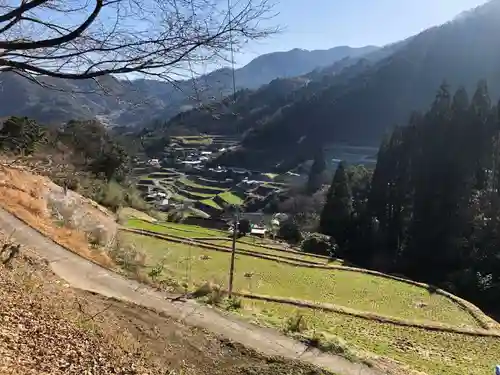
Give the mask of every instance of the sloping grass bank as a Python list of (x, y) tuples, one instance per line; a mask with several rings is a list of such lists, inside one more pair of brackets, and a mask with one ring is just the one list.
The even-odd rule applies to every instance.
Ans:
[[(441, 322), (458, 326), (479, 327), (475, 318), (445, 296), (430, 293), (424, 288), (393, 280), (361, 273), (332, 269), (326, 270), (294, 266), (238, 254), (236, 262), (235, 284), (236, 290), (281, 297), (288, 297), (335, 304), (359, 310), (370, 311), (393, 317)], [(192, 283), (201, 283), (208, 280), (213, 281), (223, 286), (227, 285), (226, 278), (229, 262), (229, 253), (221, 253), (183, 244), (167, 243), (161, 240), (124, 232), (125, 238), (148, 255), (151, 262), (157, 262), (163, 258), (169, 270), (176, 276), (185, 276), (187, 266)]]

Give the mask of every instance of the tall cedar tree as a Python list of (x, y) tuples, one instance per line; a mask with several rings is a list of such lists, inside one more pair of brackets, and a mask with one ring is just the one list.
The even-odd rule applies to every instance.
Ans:
[(319, 232), (333, 237), (337, 243), (340, 251), (344, 251), (348, 239), (347, 235), (351, 217), (353, 211), (352, 196), (348, 178), (343, 161), (341, 162), (336, 171), (331, 185), (327, 194), (326, 202), (320, 217), (320, 221)]
[[(443, 287), (479, 304), (493, 314), (500, 314), (496, 296), (500, 293), (500, 154), (500, 130), (499, 107), (492, 107), (486, 82), (480, 81), (470, 103), (465, 88), (459, 88), (453, 96), (446, 84), (441, 85), (429, 110), (423, 115), (413, 113), (408, 126), (396, 128), (391, 137), (381, 145), (365, 212), (361, 215), (350, 215), (351, 209), (349, 187), (342, 165), (336, 173), (321, 218), (321, 232), (335, 237), (339, 243), (348, 244), (350, 249), (342, 255), (355, 262), (365, 261), (365, 266), (396, 272)], [(355, 220), (346, 239), (342, 229)], [(351, 252), (354, 243), (357, 251)]]
[(322, 147), (315, 153), (314, 160), (309, 173), (307, 185), (307, 193), (312, 194), (321, 188), (322, 184), (323, 184), (324, 174), (326, 170), (326, 164), (324, 155)]

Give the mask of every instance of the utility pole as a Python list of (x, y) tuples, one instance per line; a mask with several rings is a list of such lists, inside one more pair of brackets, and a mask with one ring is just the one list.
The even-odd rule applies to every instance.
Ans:
[(229, 293), (229, 298), (232, 298), (233, 287), (234, 269), (235, 261), (236, 241), (238, 229), (239, 220), (238, 219), (238, 215), (237, 208), (234, 213), (233, 224), (233, 230), (232, 247), (231, 258), (230, 267), (229, 284), (229, 288), (228, 295)]

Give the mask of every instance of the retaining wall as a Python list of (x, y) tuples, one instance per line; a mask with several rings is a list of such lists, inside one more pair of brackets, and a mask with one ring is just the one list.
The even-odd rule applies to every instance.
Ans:
[(205, 185), (214, 187), (222, 189), (227, 189), (231, 188), (234, 184), (234, 180), (218, 180), (208, 179), (203, 177), (197, 176), (189, 176), (188, 178), (189, 180), (201, 185)]
[(199, 210), (200, 210), (210, 215), (211, 216), (217, 217), (218, 216), (222, 213), (222, 210), (220, 209), (215, 208), (200, 201), (196, 201), (195, 203), (194, 201), (194, 207)]
[(184, 183), (180, 180), (177, 180), (175, 183), (176, 186), (182, 189), (198, 193), (207, 194), (211, 194), (215, 195), (219, 193), (224, 192), (224, 189), (220, 189), (216, 188), (213, 189), (195, 186), (192, 186)]

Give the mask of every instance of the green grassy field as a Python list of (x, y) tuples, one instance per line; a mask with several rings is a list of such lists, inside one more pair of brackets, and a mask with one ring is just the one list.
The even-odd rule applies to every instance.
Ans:
[[(282, 251), (265, 248), (247, 243), (241, 241), (237, 241), (236, 248), (239, 250), (245, 250), (252, 251), (266, 255), (277, 256), (284, 256), (294, 258), (298, 260), (303, 260), (320, 264), (328, 264), (326, 260), (320, 259), (306, 254), (288, 253)], [(203, 241), (210, 244), (231, 247), (233, 241), (229, 238), (226, 240), (208, 240)], [(328, 263), (333, 265), (334, 263)]]
[[(336, 304), (360, 310), (372, 312), (405, 319), (434, 321), (462, 326), (477, 327), (477, 323), (471, 316), (445, 297), (429, 293), (426, 289), (379, 277), (340, 270), (323, 270), (297, 267), (239, 254), (236, 257), (235, 285), (236, 290), (281, 297), (289, 297)], [(208, 280), (225, 285), (230, 254), (216, 252), (182, 244), (171, 243), (161, 240), (124, 232), (125, 239), (147, 254), (152, 265), (164, 257), (170, 273), (175, 277), (183, 276), (189, 258), (192, 283), (201, 283)], [(244, 277), (245, 273), (254, 274), (250, 280)], [(208, 255), (209, 259), (202, 260), (202, 255)]]
[[(190, 190), (189, 194), (191, 194), (200, 198), (200, 199), (204, 199), (211, 198), (215, 195), (213, 194), (204, 193), (192, 192)], [(184, 196), (183, 193), (186, 190), (178, 188), (178, 194)]]
[(170, 234), (189, 238), (204, 237), (215, 237), (228, 236), (227, 232), (210, 229), (197, 226), (178, 223), (164, 222), (160, 224), (155, 224), (147, 223), (141, 220), (133, 219), (128, 219), (125, 225), (132, 228), (149, 230), (164, 234)]
[(207, 189), (214, 191), (214, 195), (224, 192), (224, 189), (219, 188), (210, 186), (201, 185), (194, 182), (184, 177), (182, 178), (180, 178), (179, 181), (180, 183), (186, 185), (186, 186), (202, 188)]
[[(494, 366), (499, 361), (500, 349), (500, 339), (496, 338), (477, 337), (460, 334), (430, 331), (416, 328), (398, 326), (391, 324), (381, 323), (335, 313), (329, 313), (307, 309), (302, 309), (280, 304), (249, 300), (244, 299), (243, 308), (238, 310), (241, 315), (257, 323), (277, 328), (282, 329), (287, 318), (296, 314), (302, 314), (308, 330), (305, 334), (310, 335), (324, 333), (324, 342), (329, 340), (336, 341), (335, 336), (346, 341), (348, 348), (373, 353), (377, 355), (392, 359), (392, 363), (386, 360), (382, 361), (392, 367), (398, 362), (408, 365), (411, 369), (424, 372), (430, 375), (474, 375), (493, 374)], [(403, 370), (396, 373), (401, 374), (409, 373)]]
[(219, 210), (222, 210), (222, 206), (221, 208), (213, 199), (203, 199), (205, 200), (201, 200), (201, 204), (202, 203), (209, 206)]
[(264, 175), (270, 178), (270, 179), (274, 179), (275, 178), (279, 175), (278, 174), (272, 173), (265, 173)]
[[(283, 330), (289, 318), (301, 314), (305, 323), (304, 331), (293, 336), (319, 337), (322, 348), (339, 352), (339, 338), (348, 351), (348, 357), (352, 357), (352, 353), (362, 358), (368, 357), (392, 370), (394, 374), (408, 374), (407, 368), (424, 372), (430, 375), (479, 375), (493, 373), (493, 366), (500, 361), (500, 339), (426, 330), (421, 328), (403, 327), (336, 313), (326, 312), (283, 304), (243, 299), (241, 308), (234, 312), (255, 323)], [(235, 290), (279, 297), (287, 297), (336, 304), (356, 309), (405, 319), (438, 322), (463, 327), (480, 328), (472, 316), (446, 297), (430, 293), (427, 289), (380, 277), (341, 270), (307, 269), (260, 259), (237, 253), (235, 268)], [(191, 288), (206, 281), (212, 281), (226, 287), (230, 255), (184, 244), (173, 243), (130, 233), (121, 233), (124, 239), (147, 254), (147, 262), (151, 267), (163, 259), (165, 263), (165, 276), (188, 282)], [(229, 236), (226, 232), (182, 224), (166, 223), (151, 225), (139, 220), (128, 220), (129, 226), (185, 237), (214, 237), (203, 242), (228, 246), (231, 239), (221, 240), (216, 237)], [(279, 255), (284, 253), (251, 245), (251, 239), (245, 238), (237, 244), (239, 249), (256, 251), (271, 255)]]
[[(128, 228), (143, 229), (163, 234), (178, 236), (188, 238), (208, 238), (202, 241), (208, 244), (230, 247), (233, 243), (228, 232), (219, 231), (198, 227), (180, 224), (168, 223), (155, 224), (147, 223), (141, 220), (134, 219), (130, 219), (125, 223)], [(287, 253), (277, 250), (269, 249), (256, 245), (260, 242), (251, 243), (254, 242), (248, 238), (243, 237), (237, 241), (237, 250), (247, 250), (273, 256), (285, 256), (317, 263), (320, 264), (325, 264), (326, 260), (321, 259), (305, 254)], [(226, 240), (220, 240), (221, 236), (227, 238)], [(212, 241), (207, 239), (211, 237), (215, 238)]]
[(219, 197), (220, 197), (229, 204), (235, 205), (239, 205), (243, 204), (243, 199), (235, 195), (229, 191), (221, 193), (220, 192)]
[(172, 137), (172, 139), (176, 140), (184, 144), (189, 145), (207, 145), (212, 143), (213, 142), (213, 138), (208, 136), (179, 136), (177, 137)]

